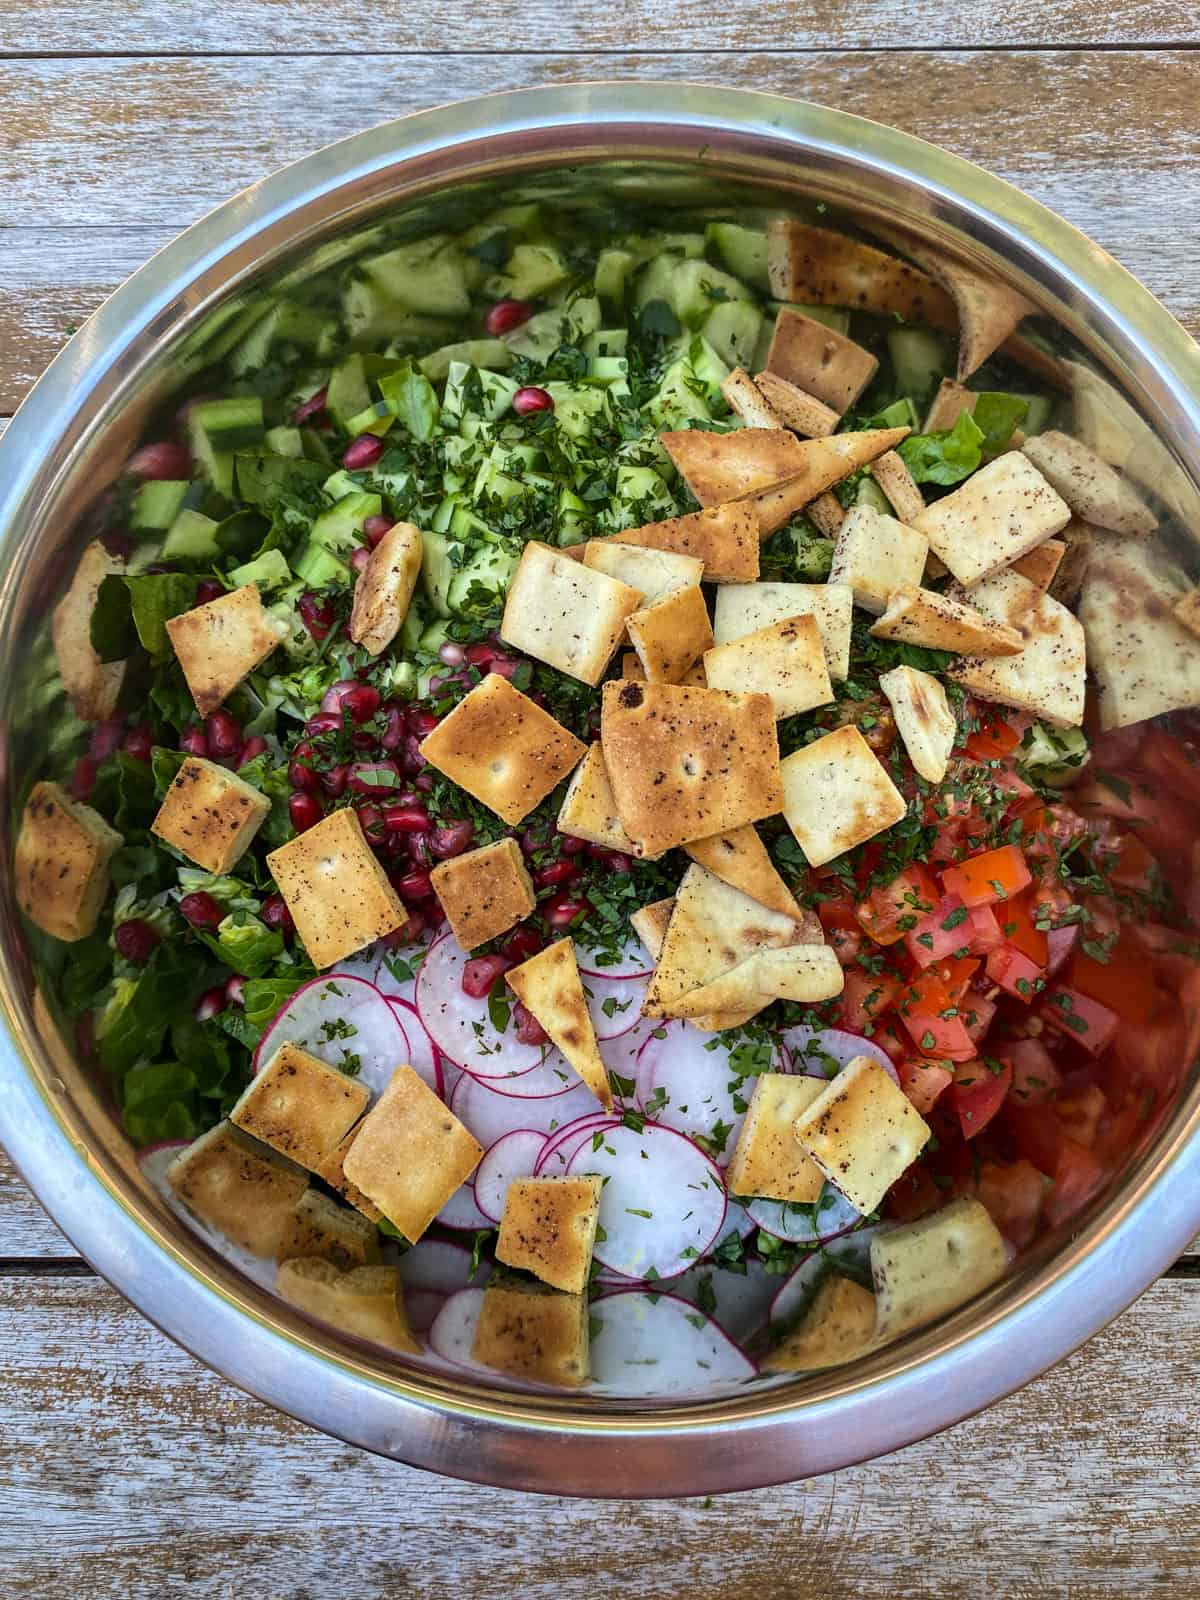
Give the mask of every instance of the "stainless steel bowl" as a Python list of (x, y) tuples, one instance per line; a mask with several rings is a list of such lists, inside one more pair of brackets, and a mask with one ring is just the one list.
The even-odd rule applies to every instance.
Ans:
[[(95, 314), (31, 392), (0, 445), (0, 687), (5, 735), (0, 755), (0, 846), (8, 859), (12, 802), (30, 756), (30, 651), (98, 490), (114, 479), (148, 416), (186, 372), (199, 327), (283, 272), (300, 272), (316, 247), (387, 216), (470, 210), (481, 192), (545, 173), (567, 195), (637, 188), (663, 202), (807, 196), (866, 222), (885, 218), (913, 227), (1015, 283), (1077, 343), (1082, 407), (1098, 407), (1174, 512), (1178, 528), (1200, 534), (1200, 500), (1186, 469), (1200, 463), (1200, 353), (1173, 319), (1110, 257), (1050, 212), (981, 170), (906, 135), (831, 110), (757, 94), (662, 83), (581, 85), (490, 97), (392, 122), (315, 154), (235, 197), (155, 257)], [(1129, 1304), (1200, 1230), (1200, 1084), (1194, 1074), (1150, 1144), (1064, 1236), (1046, 1238), (1005, 1281), (954, 1317), (847, 1370), (680, 1405), (534, 1397), (413, 1370), (308, 1321), (241, 1276), (178, 1223), (144, 1181), (99, 1092), (75, 1063), (36, 996), (30, 952), (7, 883), (0, 906), (0, 1001), (8, 1031), (0, 1051), (0, 1135), (38, 1198), (90, 1263), (167, 1333), (245, 1389), (323, 1430), (388, 1456), (466, 1479), (559, 1493), (637, 1497), (740, 1489), (817, 1474), (885, 1452), (940, 1429), (1009, 1393), (1074, 1349)]]

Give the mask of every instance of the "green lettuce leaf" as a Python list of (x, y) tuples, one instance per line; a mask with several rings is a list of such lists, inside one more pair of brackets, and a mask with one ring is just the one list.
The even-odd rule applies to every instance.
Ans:
[(131, 576), (109, 575), (101, 583), (91, 621), (91, 641), (102, 661), (124, 659), (140, 644), (157, 664), (172, 660), (172, 652), (165, 626), (167, 620), (193, 608), (198, 581), (197, 576), (180, 573), (156, 573)]
[(379, 391), (385, 403), (416, 440), (426, 441), (431, 438), (439, 420), (440, 408), (434, 389), (428, 378), (409, 363), (405, 363), (400, 369), (379, 379)]
[(218, 926), (215, 934), (200, 932), (198, 936), (213, 952), (216, 957), (240, 976), (247, 978), (260, 978), (284, 950), (283, 933), (268, 928), (258, 917), (240, 909), (227, 915)]
[(1029, 409), (1028, 401), (1019, 395), (998, 391), (987, 391), (979, 394), (972, 413), (973, 420), (983, 433), (982, 454), (985, 461), (990, 461), (1009, 447), (1013, 431), (1024, 421)]
[(191, 994), (195, 982), (194, 957), (179, 947), (161, 944), (138, 977), (117, 978), (112, 995), (97, 1022), (97, 1051), (102, 1064), (113, 1073), (125, 1073), (137, 1061), (157, 1054), (172, 1018)]
[(948, 486), (961, 482), (979, 467), (983, 458), (984, 431), (965, 410), (959, 416), (952, 429), (924, 435), (911, 435), (896, 448), (917, 484), (927, 482)]

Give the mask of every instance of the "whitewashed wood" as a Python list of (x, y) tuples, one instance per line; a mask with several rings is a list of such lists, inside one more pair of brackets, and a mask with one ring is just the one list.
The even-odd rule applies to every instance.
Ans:
[(689, 0), (660, 0), (650, 7), (635, 0), (581, 0), (568, 6), (537, 0), (525, 4), (455, 9), (452, 22), (445, 8), (425, 3), (394, 9), (364, 7), (345, 0), (319, 5), (263, 5), (260, 0), (229, 0), (184, 12), (170, 0), (149, 0), (104, 10), (102, 37), (96, 37), (97, 10), (79, 0), (38, 0), (0, 13), (0, 54), (29, 55), (57, 52), (98, 54), (198, 52), (442, 52), (449, 46), (496, 52), (529, 49), (622, 49), (634, 39), (669, 53), (689, 48), (724, 48), (740, 51), (770, 39), (784, 52), (827, 48), (898, 49), (1030, 45), (1185, 43), (1198, 37), (1194, 18), (1183, 5), (1164, 7), (1149, 0), (1125, 0), (1100, 8), (1086, 0), (1043, 0), (1029, 7), (1002, 7), (989, 0), (961, 0), (953, 6), (933, 6), (922, 0), (842, 0), (835, 6), (816, 0), (766, 0), (750, 14), (735, 6), (697, 6)]
[(599, 1596), (708, 1596), (715, 1600), (926, 1600), (977, 1600), (983, 1592), (1023, 1600), (1114, 1600), (1144, 1593), (1191, 1598), (1200, 1590), (1200, 1555), (1189, 1453), (1200, 1364), (1200, 1283), (1161, 1282), (1125, 1318), (1052, 1373), (977, 1419), (886, 1459), (810, 1483), (698, 1501), (629, 1504), (541, 1499), (438, 1480), (324, 1439), (234, 1391), (197, 1366), (93, 1280), (0, 1280), (0, 1342), (21, 1356), (0, 1368), (0, 1585), (7, 1600), (144, 1600), (185, 1593), (189, 1600), (226, 1600), (234, 1592), (301, 1600), (443, 1600), (519, 1594), (523, 1600), (592, 1600)]
[(14, 1259), (43, 1261), (69, 1259), (75, 1256), (74, 1249), (39, 1205), (16, 1172), (5, 1152), (0, 1147), (0, 1262)]

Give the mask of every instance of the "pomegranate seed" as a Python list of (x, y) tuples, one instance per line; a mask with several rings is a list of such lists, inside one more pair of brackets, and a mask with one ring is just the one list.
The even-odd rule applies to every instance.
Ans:
[(503, 953), (513, 961), (519, 963), (540, 952), (544, 947), (544, 941), (536, 931), (525, 925), (514, 930), (504, 942)]
[(420, 748), (421, 740), (415, 735), (410, 734), (405, 741), (403, 761), (406, 771), (413, 775), (419, 774), (428, 763)]
[(524, 415), (542, 412), (552, 412), (555, 408), (555, 403), (552, 397), (545, 389), (533, 385), (516, 390), (511, 403), (513, 411), (520, 415)]
[(245, 766), (267, 751), (266, 741), (262, 736), (256, 735), (245, 741), (238, 756), (238, 767)]
[(274, 893), (263, 902), (260, 915), (262, 920), (269, 928), (288, 934), (295, 928), (291, 912), (282, 896)]
[(291, 823), (297, 834), (307, 831), (324, 817), (324, 808), (321, 800), (310, 791), (297, 791), (290, 794), (288, 806)]
[(320, 642), (326, 638), (335, 621), (335, 613), (333, 605), (320, 597), (317, 593), (310, 591), (302, 594), (297, 602), (297, 610), (304, 627), (315, 641)]
[(395, 882), (396, 889), (405, 900), (424, 900), (432, 897), (434, 893), (429, 872), (416, 868), (398, 877)]
[(387, 836), (383, 813), (379, 806), (369, 803), (359, 807), (357, 815), (365, 837), (372, 846), (383, 845)]
[(227, 711), (217, 710), (207, 717), (205, 723), (205, 733), (210, 753), (215, 757), (220, 758), (236, 755), (240, 751), (243, 741), (241, 726)]
[(327, 402), (327, 389), (322, 387), (306, 400), (296, 407), (293, 413), (293, 422), (298, 425), (303, 423), (323, 412)]
[(90, 756), (80, 756), (76, 763), (70, 781), (70, 792), (76, 800), (87, 801), (93, 793), (97, 779), (97, 762)]
[(125, 736), (122, 742), (122, 750), (132, 758), (142, 762), (150, 762), (155, 740), (152, 731), (148, 726), (141, 724), (130, 730)]
[(385, 729), (379, 741), (385, 750), (396, 750), (402, 745), (405, 734), (405, 713), (403, 708), (393, 703), (387, 707), (385, 715)]
[(382, 813), (385, 826), (390, 833), (421, 834), (429, 833), (432, 827), (431, 820), (424, 806), (414, 802), (392, 804), (384, 807)]
[(463, 665), (466, 659), (463, 647), (453, 641), (447, 640), (439, 646), (439, 658), (446, 666), (457, 667)]
[(410, 732), (418, 738), (424, 738), (438, 726), (440, 720), (436, 714), (428, 710), (411, 706), (407, 712), (407, 724)]
[(434, 786), (434, 779), (432, 773), (426, 772), (420, 772), (413, 778), (413, 789), (423, 793), (432, 793)]
[(565, 893), (560, 893), (546, 900), (539, 908), (540, 913), (549, 926), (560, 929), (567, 927), (582, 915), (591, 910), (590, 902), (584, 897), (575, 898)]
[(610, 871), (623, 875), (629, 874), (633, 868), (633, 858), (623, 852), (615, 851), (610, 851), (604, 861)]
[(428, 835), (424, 833), (411, 833), (403, 836), (405, 840), (408, 852), (414, 867), (430, 868), (436, 863), (429, 845)]
[(371, 549), (375, 549), (394, 525), (393, 520), (385, 515), (377, 514), (366, 518), (363, 525), (363, 532)]
[(127, 532), (119, 530), (110, 530), (101, 536), (101, 542), (108, 553), (115, 558), (122, 561), (127, 561), (137, 546), (137, 542), (133, 535)]
[(345, 763), (340, 763), (332, 766), (319, 775), (321, 788), (328, 794), (334, 797), (339, 797), (345, 792), (351, 768)]
[(483, 668), (492, 660), (497, 653), (497, 647), (491, 643), (480, 642), (468, 646), (465, 651), (465, 658), (468, 663)]
[(513, 964), (505, 955), (493, 954), (468, 960), (464, 966), (460, 987), (469, 998), (480, 1000), (487, 998), (496, 982)]
[(189, 924), (197, 929), (212, 930), (218, 927), (225, 914), (219, 902), (207, 891), (197, 891), (182, 897), (179, 903), (179, 912)]
[(523, 325), (533, 314), (533, 306), (527, 302), (515, 299), (505, 299), (495, 303), (488, 312), (485, 319), (486, 332), (495, 337), (499, 337)]
[(576, 837), (563, 834), (559, 836), (559, 849), (561, 854), (576, 854), (586, 848), (586, 841)]
[(240, 975), (233, 975), (226, 982), (224, 989), (224, 995), (228, 1005), (244, 1005), (244, 985), (246, 980)]
[(318, 759), (316, 749), (310, 741), (304, 740), (296, 745), (287, 769), (288, 782), (294, 790), (308, 791), (315, 790), (320, 784), (320, 776), (313, 763)]
[(317, 736), (331, 732), (340, 732), (343, 725), (343, 720), (339, 711), (321, 711), (308, 718), (305, 727), (307, 733), (313, 736)]
[(565, 885), (575, 881), (580, 875), (580, 867), (568, 860), (559, 860), (535, 871), (533, 875), (533, 882), (538, 889), (558, 885)]
[(549, 826), (543, 823), (534, 825), (528, 828), (521, 834), (519, 842), (522, 853), (528, 858), (547, 848), (549, 843)]
[(382, 937), (381, 941), (387, 949), (394, 949), (417, 942), (426, 926), (426, 917), (419, 911), (413, 911), (401, 926)]
[(435, 828), (430, 835), (430, 848), (434, 855), (440, 859), (447, 859), (462, 854), (472, 843), (474, 832), (474, 824), (468, 820), (464, 820)]
[(355, 763), (349, 770), (347, 786), (353, 793), (378, 799), (396, 789), (400, 776), (399, 764), (391, 760)]
[(516, 1024), (516, 1039), (524, 1045), (539, 1046), (549, 1042), (548, 1036), (540, 1024), (524, 1005), (519, 1002), (513, 1007), (513, 1019)]
[(150, 924), (143, 919), (135, 918), (121, 923), (114, 930), (113, 938), (116, 949), (122, 957), (140, 965), (148, 962), (160, 942), (160, 936)]
[(376, 688), (368, 684), (357, 684), (349, 688), (341, 697), (341, 710), (349, 715), (352, 721), (357, 724), (362, 724), (374, 717), (381, 707), (381, 695)]
[(127, 462), (125, 470), (128, 475), (147, 481), (190, 480), (192, 469), (192, 461), (189, 451), (182, 445), (169, 441), (161, 441), (141, 447)]
[(88, 754), (97, 762), (103, 761), (115, 753), (122, 743), (123, 724), (120, 719), (111, 719), (94, 725), (89, 739)]
[(195, 597), (195, 606), (199, 606), (207, 604), (220, 598), (227, 592), (224, 585), (217, 580), (205, 579), (198, 584)]
[(194, 1008), (195, 1019), (200, 1022), (208, 1021), (223, 1012), (227, 1006), (225, 991), (224, 987), (219, 986), (206, 991), (197, 1001)]
[(192, 724), (181, 732), (179, 740), (179, 748), (188, 754), (200, 757), (206, 757), (208, 753), (207, 739), (203, 728)]
[(350, 569), (356, 574), (361, 574), (369, 564), (371, 552), (365, 547), (360, 546), (353, 551), (349, 558)]
[(349, 471), (364, 470), (374, 465), (382, 456), (384, 447), (381, 439), (371, 434), (362, 434), (355, 439), (346, 447), (341, 459), (342, 466)]

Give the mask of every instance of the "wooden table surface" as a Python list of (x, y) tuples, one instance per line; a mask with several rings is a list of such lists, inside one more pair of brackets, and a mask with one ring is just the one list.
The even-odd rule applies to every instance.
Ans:
[[(802, 1485), (695, 1501), (620, 1503), (548, 1500), (439, 1480), (328, 1440), (243, 1396), (168, 1343), (79, 1261), (0, 1156), (0, 1597), (258, 1597), (273, 1600), (464, 1600), (519, 1592), (524, 1600), (703, 1594), (722, 1600), (974, 1599), (982, 1593), (1021, 1600), (1200, 1595), (1195, 1437), (1200, 1419), (1200, 1257), (1188, 1256), (1106, 1332), (1027, 1390), (945, 1434), (874, 1463)], [(688, 0), (503, 0), (483, 6), (364, 6), (360, 0), (209, 0), (204, 7), (143, 0), (100, 6), (80, 0), (0, 0), (0, 426), (67, 335), (125, 275), (193, 219), (257, 177), (326, 142), (403, 112), (503, 88), (603, 78), (673, 78), (756, 87), (824, 102), (904, 128), (992, 168), (1080, 225), (1143, 279), (1194, 334), (1200, 327), (1200, 12), (1171, 0), (1045, 0), (1020, 8), (983, 0), (779, 0), (701, 7)]]

